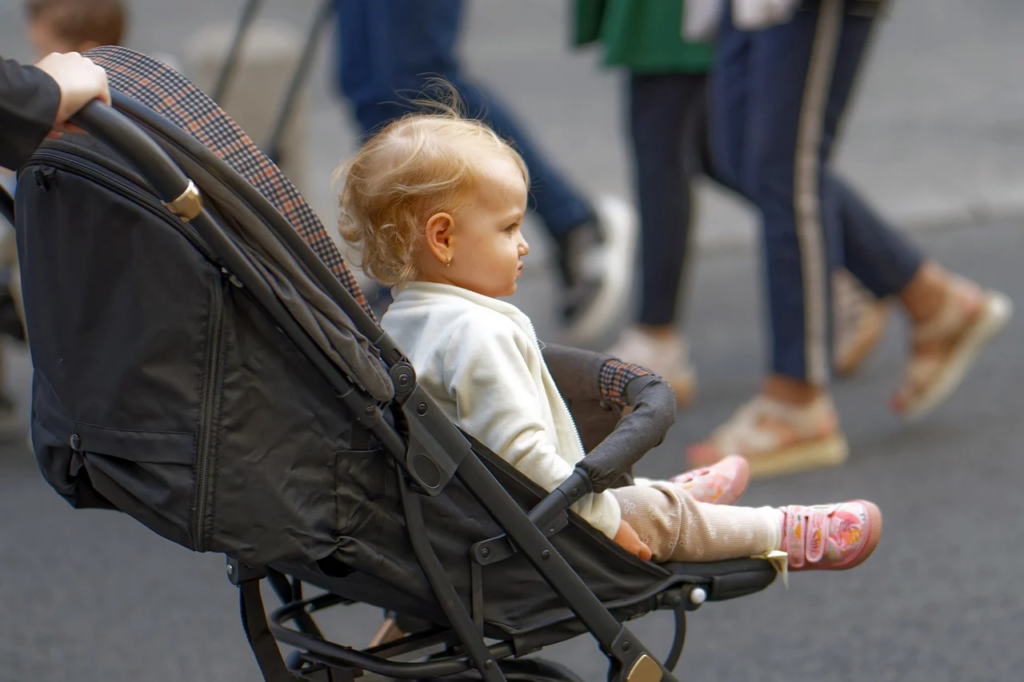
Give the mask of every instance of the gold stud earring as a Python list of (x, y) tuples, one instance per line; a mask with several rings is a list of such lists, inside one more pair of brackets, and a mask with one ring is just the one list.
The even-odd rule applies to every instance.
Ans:
[(447, 268), (451, 265), (452, 261), (452, 259), (450, 255), (449, 255), (444, 265), (445, 268)]

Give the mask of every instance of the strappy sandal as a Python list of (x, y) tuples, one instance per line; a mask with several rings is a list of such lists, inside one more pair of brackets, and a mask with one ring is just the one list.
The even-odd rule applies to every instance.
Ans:
[[(903, 383), (892, 400), (892, 409), (906, 419), (920, 418), (938, 406), (960, 385), (982, 351), (996, 334), (1004, 328), (1012, 315), (1012, 302), (1006, 295), (993, 291), (979, 291), (977, 285), (960, 278), (953, 278), (945, 300), (937, 313), (926, 321), (915, 326), (912, 337), (912, 353), (906, 369)], [(943, 345), (943, 351), (918, 350), (939, 343)], [(981, 299), (973, 310), (964, 302), (977, 297)]]
[(867, 357), (877, 346), (886, 327), (888, 307), (886, 301), (876, 299), (846, 271), (838, 271), (834, 277), (835, 359), (834, 363), (836, 372), (840, 377), (848, 377), (855, 373)]
[(737, 454), (748, 460), (752, 477), (760, 478), (794, 473), (811, 469), (838, 465), (847, 459), (849, 446), (838, 428), (835, 412), (830, 400), (823, 397), (806, 406), (792, 406), (760, 395), (736, 411), (733, 417), (717, 428), (706, 441), (690, 447), (687, 454), (691, 466), (707, 466), (722, 459), (729, 454)]

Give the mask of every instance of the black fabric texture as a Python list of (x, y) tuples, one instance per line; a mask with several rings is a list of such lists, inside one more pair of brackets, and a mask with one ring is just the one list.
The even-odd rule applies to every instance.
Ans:
[(575, 422), (585, 450), (591, 452), (616, 427), (622, 415), (620, 408), (604, 399), (598, 383), (601, 368), (608, 356), (595, 352), (554, 344), (544, 344), (542, 351), (544, 360)]
[[(330, 298), (260, 218), (256, 211), (219, 179), (206, 164), (224, 165), (214, 154), (183, 132), (168, 124), (165, 130), (151, 131), (174, 161), (200, 188), (205, 201), (218, 208), (219, 216), (229, 221), (233, 232), (242, 236), (250, 259), (275, 291), (279, 299), (325, 354), (362, 388), (378, 401), (388, 401), (394, 394), (390, 379), (377, 351), (344, 313), (337, 303)], [(261, 210), (287, 229), (291, 229), (283, 217), (259, 193), (253, 193), (262, 203)]]
[(47, 73), (33, 66), (26, 66), (0, 57), (0, 166), (17, 169), (26, 161), (54, 126), (61, 98), (59, 86)]
[[(346, 597), (440, 625), (448, 624), (416, 560), (407, 537), (395, 479), (389, 479), (381, 496), (372, 501), (375, 525), (344, 538), (336, 555), (315, 565), (282, 564), (274, 568)], [(572, 512), (569, 525), (549, 539), (598, 598), (624, 621), (661, 607), (657, 596), (676, 586), (703, 585), (709, 590), (726, 576), (739, 576), (722, 599), (762, 589), (773, 581), (776, 573), (766, 561), (742, 560), (704, 564), (657, 564), (643, 562), (623, 550)], [(565, 603), (519, 553), (509, 559), (481, 567), (484, 625), (488, 636), (517, 641), (520, 655), (539, 647), (586, 631)], [(469, 491), (456, 479), (441, 497), (423, 499), (422, 505), (430, 539), (450, 581), (467, 608), (472, 602), (472, 573), (469, 556), (472, 543), (502, 534), (500, 528), (489, 517)], [(531, 509), (546, 493), (479, 443), (473, 446), (500, 482), (524, 509)]]
[[(357, 494), (348, 472), (359, 468), (372, 492), (381, 487), (388, 461), (378, 452), (352, 450), (352, 423), (328, 383), (268, 319), (264, 312), (182, 233), (183, 225), (158, 205), (113, 191), (86, 173), (57, 168), (55, 161), (36, 158), (21, 174), (17, 196), (19, 252), (33, 364), (33, 443), (41, 469), (52, 486), (75, 506), (117, 506), (165, 537), (195, 550), (225, 552), (253, 565), (279, 560), (314, 561), (330, 554), (347, 530), (368, 523), (364, 504), (340, 505), (339, 487)], [(111, 155), (89, 137), (44, 150), (80, 162)], [(90, 170), (95, 174), (133, 184), (117, 171), (117, 158)], [(78, 158), (69, 153), (70, 144), (88, 146)]]

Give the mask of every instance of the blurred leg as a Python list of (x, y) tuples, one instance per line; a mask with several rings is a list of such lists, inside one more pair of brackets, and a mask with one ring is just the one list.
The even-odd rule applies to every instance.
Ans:
[(634, 185), (641, 217), (641, 299), (640, 324), (650, 326), (671, 326), (678, 319), (679, 295), (689, 248), (693, 210), (693, 180), (700, 167), (700, 144), (699, 115), (705, 104), (705, 74), (678, 74), (633, 75), (630, 80), (630, 129), (635, 170)]
[(392, 120), (416, 109), (410, 101), (422, 96), (431, 78), (440, 78), (456, 88), (466, 115), (487, 121), (501, 137), (512, 141), (523, 157), (531, 174), (531, 204), (553, 236), (561, 236), (592, 218), (592, 210), (579, 193), (548, 160), (501, 100), (464, 75), (455, 52), (459, 35), (464, 5), (463, 0), (337, 0), (339, 42), (339, 83), (341, 91), (351, 103), (354, 114), (364, 134), (370, 134)]

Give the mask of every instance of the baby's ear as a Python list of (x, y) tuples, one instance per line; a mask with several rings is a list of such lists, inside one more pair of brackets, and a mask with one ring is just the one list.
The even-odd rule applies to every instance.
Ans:
[(425, 241), (428, 249), (443, 262), (447, 260), (453, 237), (454, 219), (450, 214), (441, 212), (433, 215), (427, 220), (425, 232)]

